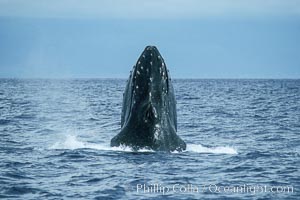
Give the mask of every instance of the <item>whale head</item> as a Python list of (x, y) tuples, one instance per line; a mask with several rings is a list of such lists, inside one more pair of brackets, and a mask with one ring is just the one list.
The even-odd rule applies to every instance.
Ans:
[(111, 146), (118, 146), (122, 144), (135, 147), (136, 148), (142, 148), (144, 147), (156, 150), (172, 150), (185, 149), (185, 143), (176, 135), (177, 127), (176, 101), (169, 72), (167, 69), (165, 62), (157, 48), (154, 46), (147, 46), (142, 53), (131, 71), (123, 97), (123, 104), (121, 120), (121, 133), (112, 139)]
[[(169, 104), (169, 93), (171, 88), (169, 88), (169, 73), (167, 70), (166, 65), (161, 55), (155, 46), (147, 46), (139, 58), (136, 64), (133, 69), (131, 77), (132, 96), (131, 105), (131, 110), (126, 114), (134, 114), (138, 117), (138, 121), (146, 125), (151, 125), (160, 122), (164, 116), (162, 116), (168, 114), (170, 109), (168, 108)], [(171, 91), (172, 95), (175, 92)], [(176, 126), (176, 122), (173, 122), (174, 124)]]
[[(137, 86), (134, 91), (138, 94), (134, 96), (138, 98), (142, 95), (147, 95), (150, 101), (156, 102), (154, 101), (162, 100), (163, 95), (166, 95), (168, 91), (168, 72), (164, 61), (159, 52), (155, 46), (147, 46), (139, 58), (133, 70), (133, 86)], [(153, 93), (157, 95), (156, 98), (152, 98)], [(142, 90), (138, 90), (140, 86)]]

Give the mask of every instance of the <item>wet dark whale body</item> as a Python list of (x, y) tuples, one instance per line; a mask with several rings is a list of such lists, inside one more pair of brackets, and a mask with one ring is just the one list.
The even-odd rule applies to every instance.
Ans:
[(123, 97), (123, 105), (121, 119), (121, 132), (111, 140), (111, 146), (118, 146), (122, 145), (129, 146), (136, 150), (143, 148), (159, 151), (181, 151), (186, 149), (186, 143), (176, 134), (177, 128), (176, 102), (174, 92), (169, 73), (167, 69), (164, 61), (159, 52), (155, 46), (147, 46), (139, 58), (130, 75)]

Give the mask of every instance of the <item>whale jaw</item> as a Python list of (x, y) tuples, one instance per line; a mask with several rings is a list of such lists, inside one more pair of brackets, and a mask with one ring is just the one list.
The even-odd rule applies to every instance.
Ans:
[(185, 150), (186, 146), (185, 142), (176, 134), (177, 128), (176, 99), (175, 101), (174, 91), (166, 65), (162, 57), (156, 47), (152, 46), (147, 46), (139, 58), (130, 75), (123, 97), (123, 105), (121, 119), (121, 132), (111, 140), (111, 146), (118, 146), (123, 145), (130, 146), (134, 149), (146, 148), (161, 151), (172, 151), (176, 150), (180, 151)]

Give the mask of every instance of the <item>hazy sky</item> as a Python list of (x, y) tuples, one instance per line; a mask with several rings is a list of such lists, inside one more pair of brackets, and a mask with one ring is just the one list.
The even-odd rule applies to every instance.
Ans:
[(300, 0), (206, 0), (84, 0), (0, 0), (0, 77), (49, 78), (85, 78), (118, 77), (127, 78), (131, 69), (146, 45), (156, 45), (165, 59), (168, 68), (174, 78), (300, 78)]

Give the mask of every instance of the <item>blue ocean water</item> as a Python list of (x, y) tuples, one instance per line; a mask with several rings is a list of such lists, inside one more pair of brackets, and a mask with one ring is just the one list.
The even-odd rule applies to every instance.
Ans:
[(0, 79), (0, 198), (10, 199), (250, 199), (299, 199), (300, 181), (300, 80), (173, 80), (177, 102), (178, 120), (178, 135), (187, 142), (187, 151), (169, 153), (144, 150), (135, 153), (129, 148), (109, 148), (110, 139), (120, 131), (120, 119), (123, 91), (127, 80), (115, 79), (75, 79), (65, 80), (27, 79)]

